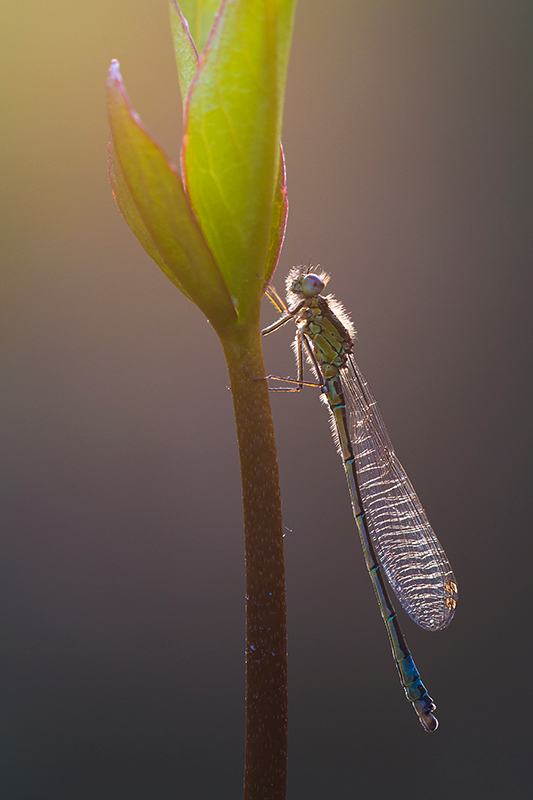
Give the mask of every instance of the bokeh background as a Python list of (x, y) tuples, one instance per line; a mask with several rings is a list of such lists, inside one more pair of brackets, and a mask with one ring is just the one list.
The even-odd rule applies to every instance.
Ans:
[[(350, 310), (359, 333), (356, 353), (382, 407), (394, 443), (456, 570), (460, 595), (456, 619), (442, 634), (424, 633), (406, 619), (404, 629), (426, 683), (438, 705), (439, 731), (428, 737), (402, 695), (355, 532), (341, 463), (332, 444), (326, 412), (313, 391), (273, 397), (285, 513), (290, 648), (290, 800), (531, 797), (531, 486), (531, 328), (533, 3), (521, 0), (299, 0), (283, 127), (291, 207), (286, 242), (275, 282), (280, 289), (291, 264), (313, 261), (332, 273), (331, 288)], [(106, 172), (105, 76), (110, 58), (118, 57), (133, 103), (158, 141), (178, 160), (181, 110), (165, 0), (4, 0), (1, 6), (1, 278), (0, 795), (11, 800), (229, 800), (241, 796), (243, 749), (243, 553), (239, 472), (228, 380), (218, 340), (205, 320), (146, 256), (113, 205)], [(264, 340), (269, 371), (292, 374), (291, 329)]]

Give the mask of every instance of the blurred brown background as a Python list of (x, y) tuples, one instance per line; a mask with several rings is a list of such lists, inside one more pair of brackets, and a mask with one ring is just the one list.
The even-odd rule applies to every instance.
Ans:
[[(330, 287), (350, 310), (359, 334), (356, 354), (377, 395), (396, 448), (454, 565), (460, 589), (457, 617), (447, 631), (432, 636), (405, 620), (405, 632), (425, 681), (438, 704), (439, 732), (427, 737), (402, 695), (356, 536), (341, 464), (331, 440), (327, 416), (314, 391), (273, 397), (285, 513), (290, 641), (290, 800), (339, 800), (397, 798), (530, 798), (531, 626), (530, 311), (532, 163), (533, 4), (528, 0), (299, 0), (283, 128), (291, 207), (286, 242), (275, 282), (281, 289), (290, 264), (312, 261), (333, 273)], [(111, 57), (118, 57), (131, 98), (145, 123), (174, 159), (179, 158), (180, 111), (166, 0), (4, 0), (0, 10), (2, 186), (0, 652), (0, 795), (11, 800), (234, 799), (241, 794), (243, 749), (243, 554), (238, 463), (227, 375), (218, 341), (207, 323), (146, 256), (113, 205), (106, 172), (105, 75)], [(288, 329), (264, 341), (269, 370), (288, 375), (294, 369)]]

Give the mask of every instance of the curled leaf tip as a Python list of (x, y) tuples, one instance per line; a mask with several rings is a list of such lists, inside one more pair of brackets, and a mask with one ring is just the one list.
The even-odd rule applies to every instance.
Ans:
[(120, 65), (117, 59), (112, 59), (110, 65), (108, 72), (108, 79), (107, 77), (108, 84), (118, 81), (121, 82)]
[[(109, 67), (107, 79), (108, 103), (108, 109), (111, 114), (111, 107), (124, 106), (127, 113), (133, 122), (151, 139), (152, 138), (143, 122), (133, 106), (123, 81), (118, 60), (113, 59)], [(171, 160), (167, 158), (168, 166), (179, 175), (179, 171), (177, 167)], [(161, 149), (154, 141), (155, 146)]]
[(128, 96), (124, 85), (120, 71), (120, 66), (118, 60), (113, 59), (110, 64), (107, 76), (107, 91), (112, 94), (118, 92), (120, 93), (133, 113), (135, 113)]

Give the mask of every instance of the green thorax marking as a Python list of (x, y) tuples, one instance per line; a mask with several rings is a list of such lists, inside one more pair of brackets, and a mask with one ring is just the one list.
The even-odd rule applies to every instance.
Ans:
[(296, 322), (300, 332), (310, 340), (314, 354), (326, 380), (337, 375), (340, 368), (345, 365), (347, 354), (352, 353), (353, 343), (349, 333), (329, 307), (327, 300), (320, 296), (308, 299), (304, 307), (299, 311)]

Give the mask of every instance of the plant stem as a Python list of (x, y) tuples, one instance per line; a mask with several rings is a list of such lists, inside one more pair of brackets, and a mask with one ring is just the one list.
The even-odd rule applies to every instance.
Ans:
[(265, 375), (259, 324), (230, 329), (221, 336), (230, 378), (236, 422), (241, 468), (245, 539), (246, 594), (246, 724), (244, 800), (284, 800), (286, 795), (287, 731), (287, 661), (285, 583), (280, 489), (274, 431), (267, 382), (256, 379)]

